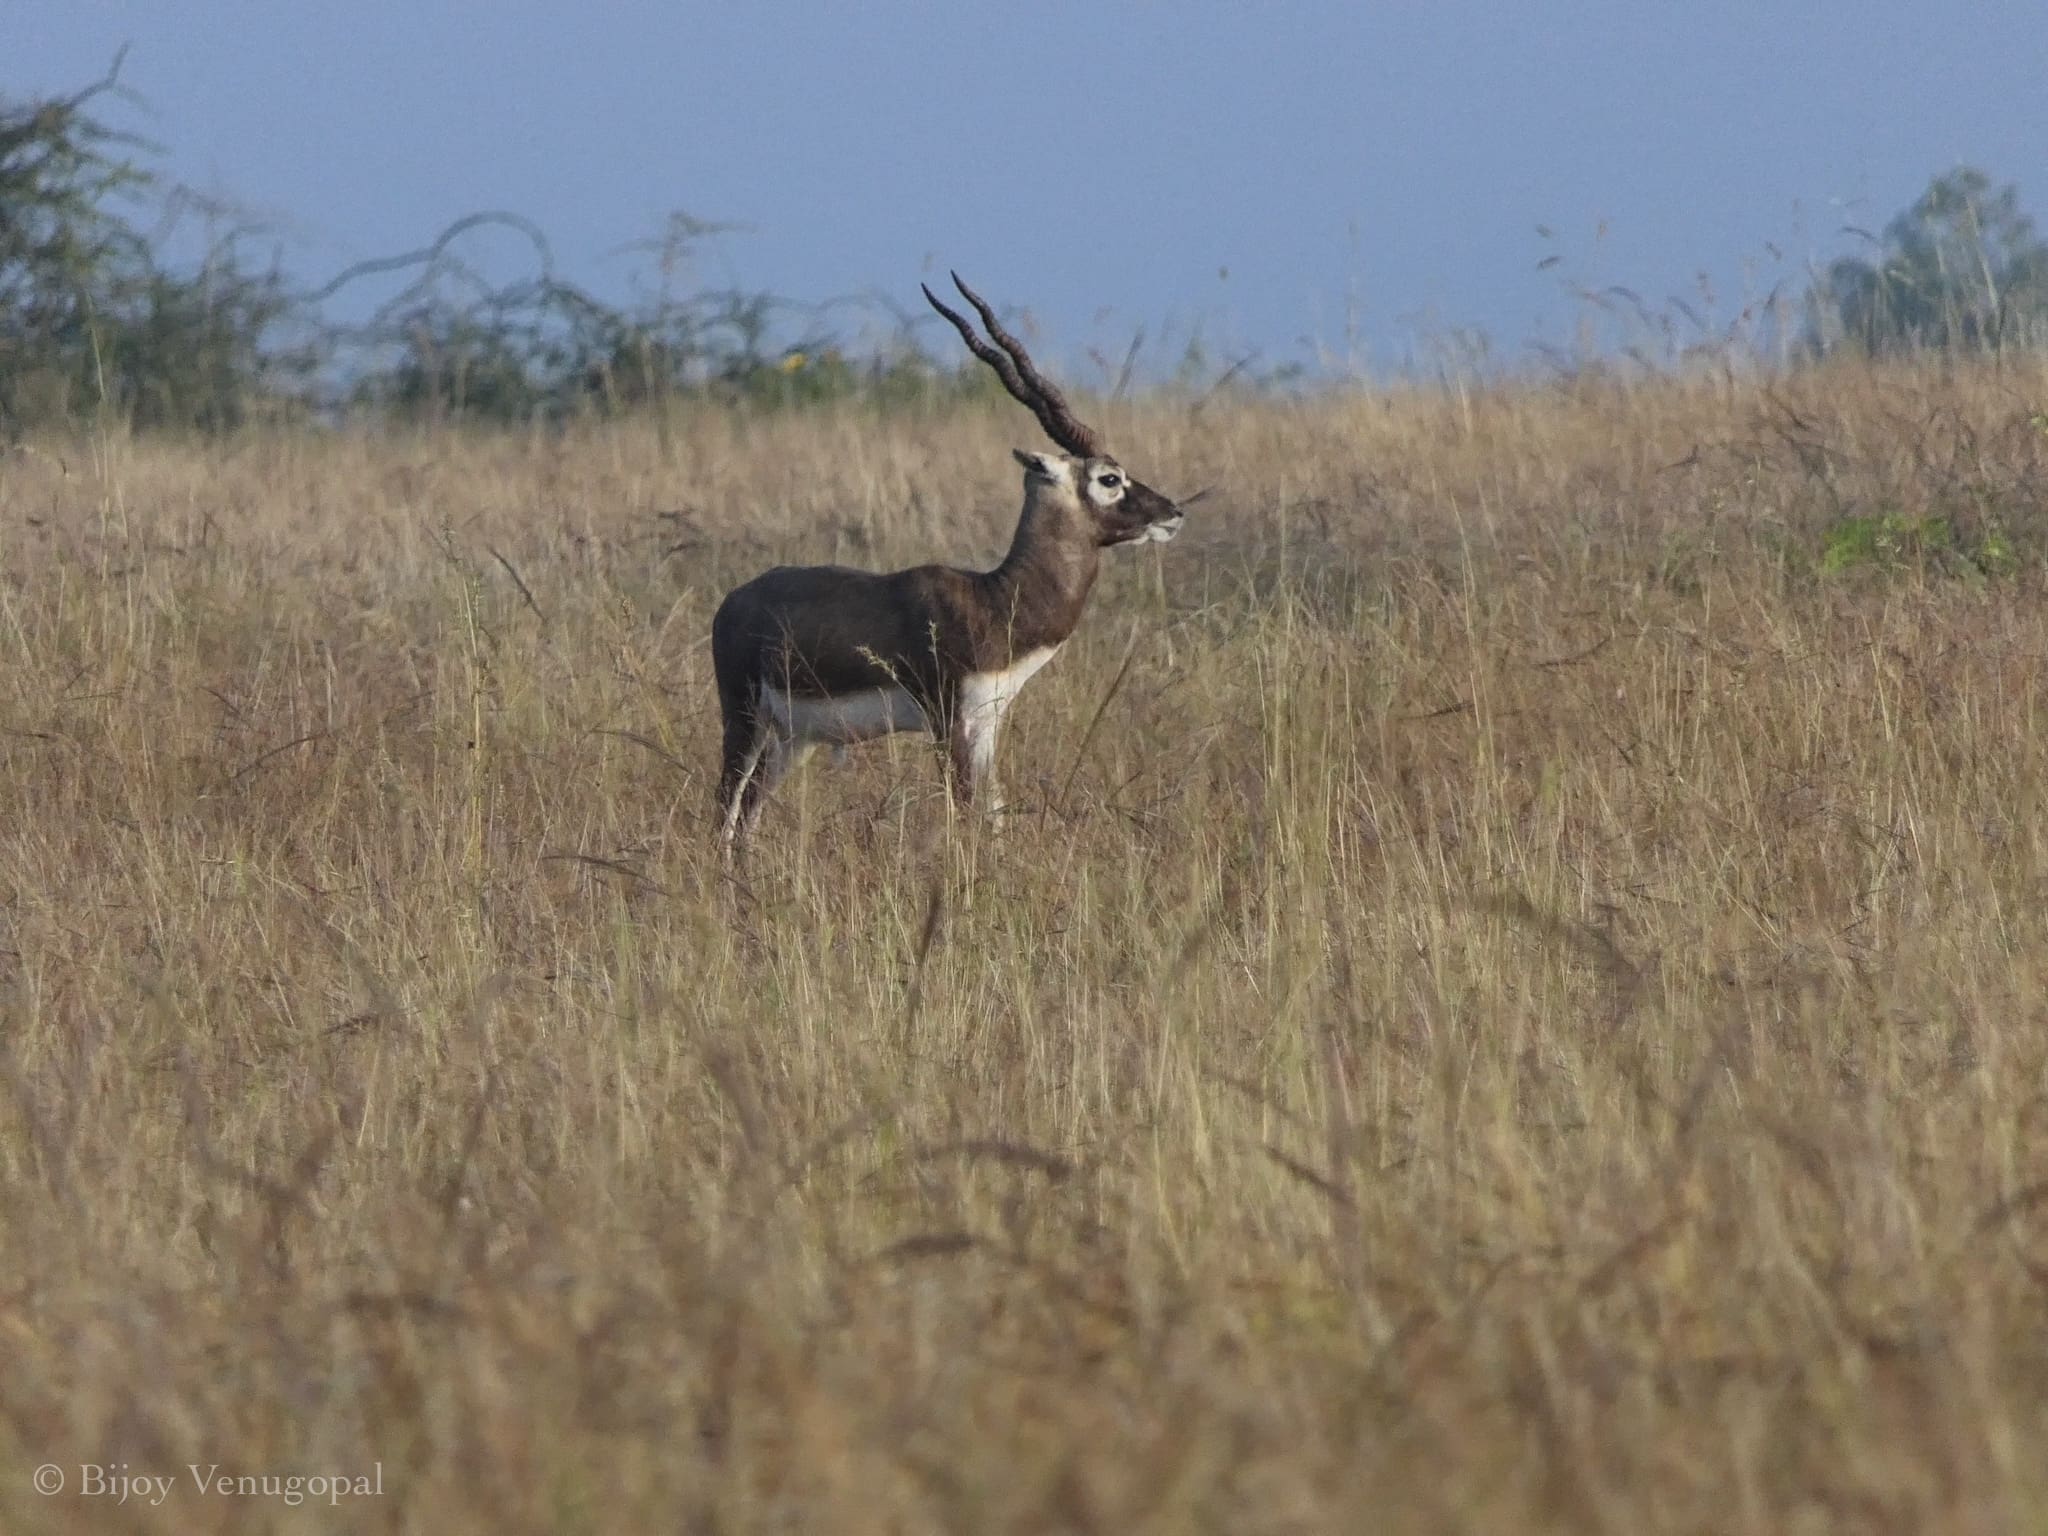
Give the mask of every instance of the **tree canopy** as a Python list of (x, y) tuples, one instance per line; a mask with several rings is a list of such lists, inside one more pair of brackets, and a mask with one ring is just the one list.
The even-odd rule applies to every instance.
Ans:
[(1813, 292), (1809, 313), (1810, 341), (1818, 352), (1848, 346), (1873, 356), (1928, 349), (1979, 352), (2048, 345), (2048, 245), (2039, 238), (2012, 185), (1998, 186), (1980, 169), (1961, 167), (1935, 177), (1919, 198), (1886, 226), (1872, 256), (1840, 258), (1828, 267)]
[(155, 147), (106, 123), (94, 110), (104, 98), (123, 96), (118, 57), (106, 76), (72, 95), (17, 103), (0, 98), (0, 425), (72, 420), (102, 411), (142, 425), (229, 427), (245, 419), (253, 402), (280, 389), (294, 359), (287, 349), (265, 343), (290, 306), (280, 274), (244, 264), (235, 234), (214, 241), (200, 260), (180, 270), (166, 263), (137, 220), (169, 211), (159, 179), (145, 162)]

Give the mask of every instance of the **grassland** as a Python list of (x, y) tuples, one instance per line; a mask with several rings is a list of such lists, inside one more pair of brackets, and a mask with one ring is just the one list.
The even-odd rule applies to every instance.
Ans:
[[(0, 459), (0, 997), (0, 1530), (716, 1532), (2009, 1531), (2048, 1523), (2048, 734), (2043, 717), (2048, 371), (1899, 367), (1758, 380), (1614, 382), (1129, 409), (1104, 422), (1139, 472), (1172, 489), (1219, 486), (1179, 543), (1116, 561), (1081, 634), (1011, 716), (999, 834), (951, 818), (929, 750), (905, 738), (789, 781), (738, 879), (710, 851), (716, 713), (703, 637), (722, 588), (773, 559), (992, 559), (1015, 512), (1023, 413), (710, 415), (547, 437), (422, 435), (56, 442)], [(381, 1474), (383, 1493), (330, 1506), (198, 1493), (191, 1464), (232, 1475)], [(79, 1493), (88, 1466), (175, 1479), (161, 1504)]]

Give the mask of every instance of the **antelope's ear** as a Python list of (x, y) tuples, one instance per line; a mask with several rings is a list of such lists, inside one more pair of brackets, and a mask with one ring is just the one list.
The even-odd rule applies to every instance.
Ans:
[(1064, 478), (1064, 462), (1058, 455), (1013, 448), (1013, 456), (1030, 477), (1058, 485)]

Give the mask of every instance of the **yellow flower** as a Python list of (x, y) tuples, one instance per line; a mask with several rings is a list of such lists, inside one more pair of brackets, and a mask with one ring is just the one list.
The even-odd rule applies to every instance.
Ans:
[(785, 356), (780, 365), (781, 371), (788, 373), (794, 373), (804, 368), (808, 363), (807, 355), (800, 351), (793, 351)]

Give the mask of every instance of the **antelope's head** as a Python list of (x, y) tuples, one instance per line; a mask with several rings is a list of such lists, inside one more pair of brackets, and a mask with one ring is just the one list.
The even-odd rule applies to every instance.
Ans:
[(1024, 469), (1027, 494), (1032, 500), (1057, 499), (1069, 504), (1072, 512), (1085, 520), (1098, 547), (1169, 541), (1180, 531), (1186, 514), (1176, 503), (1130, 476), (1113, 457), (1098, 454), (1087, 457), (1021, 450), (1012, 452)]
[(1182, 506), (1129, 475), (1106, 450), (1099, 435), (1074, 415), (1060, 391), (1037, 371), (1021, 342), (1000, 324), (991, 306), (953, 273), (953, 282), (977, 313), (994, 346), (926, 286), (922, 289), (931, 305), (954, 326), (971, 352), (997, 374), (1010, 394), (1033, 411), (1048, 436), (1066, 452), (1055, 454), (1013, 450), (1026, 475), (1027, 498), (1059, 500), (1086, 519), (1098, 547), (1171, 540), (1181, 529), (1185, 515)]

